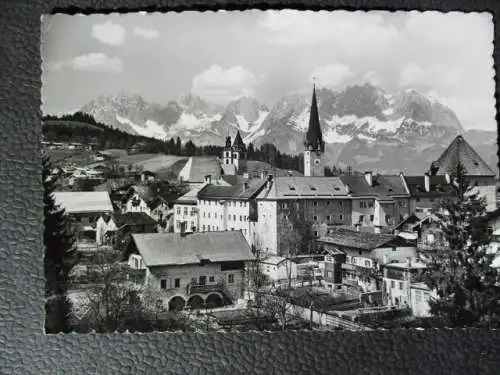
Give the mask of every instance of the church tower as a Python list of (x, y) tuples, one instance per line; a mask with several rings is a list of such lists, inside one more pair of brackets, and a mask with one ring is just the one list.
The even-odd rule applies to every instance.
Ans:
[(231, 164), (232, 164), (233, 157), (232, 159), (233, 154), (232, 152), (231, 137), (229, 136), (227, 137), (226, 138), (226, 142), (225, 146), (223, 150), (223, 155), (222, 161), (224, 165)]
[(240, 166), (240, 158), (244, 158), (245, 148), (245, 144), (244, 144), (240, 134), (239, 130), (238, 130), (234, 140), (232, 149), (233, 155), (233, 163), (235, 166), (237, 172)]
[(320, 124), (316, 97), (315, 86), (313, 86), (313, 93), (310, 112), (309, 124), (304, 145), (304, 176), (316, 177), (320, 176), (324, 176), (324, 154), (325, 144), (323, 140)]

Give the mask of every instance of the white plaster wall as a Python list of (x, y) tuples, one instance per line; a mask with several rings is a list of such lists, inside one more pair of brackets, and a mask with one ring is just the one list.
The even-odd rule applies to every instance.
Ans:
[(277, 201), (258, 201), (258, 222), (256, 226), (256, 241), (261, 249), (270, 253), (271, 254), (277, 254), (278, 241), (277, 236)]

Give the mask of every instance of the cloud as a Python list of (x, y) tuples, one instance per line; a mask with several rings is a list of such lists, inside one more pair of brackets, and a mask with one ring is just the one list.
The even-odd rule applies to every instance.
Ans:
[(460, 67), (456, 66), (432, 65), (425, 68), (415, 63), (409, 63), (403, 67), (400, 75), (399, 82), (399, 87), (413, 87), (417, 85), (436, 89), (437, 90), (441, 90), (452, 91), (460, 87), (467, 73)]
[(125, 29), (121, 26), (110, 21), (100, 24), (93, 24), (92, 29), (91, 35), (102, 43), (107, 45), (118, 46), (123, 45), (125, 39), (126, 33)]
[(133, 30), (133, 34), (137, 36), (142, 37), (146, 39), (153, 39), (158, 37), (160, 32), (156, 29), (150, 28), (143, 28), (135, 26)]
[(355, 74), (349, 66), (339, 63), (337, 63), (328, 65), (315, 68), (310, 78), (316, 78), (316, 80), (321, 87), (323, 85), (328, 86), (336, 86), (347, 81), (355, 76)]
[(243, 96), (254, 96), (254, 90), (259, 81), (255, 75), (241, 66), (236, 66), (226, 69), (218, 65), (213, 65), (209, 68), (193, 77), (191, 91), (195, 94), (203, 98), (209, 99), (213, 101), (225, 103), (225, 102), (236, 99)]
[(463, 125), (465, 129), (488, 129), (492, 130), (496, 129), (496, 122), (495, 118), (496, 112), (495, 104), (496, 104), (494, 96), (483, 95), (483, 97), (476, 97), (472, 96), (468, 97), (448, 96), (439, 95), (434, 89), (426, 93), (428, 97), (432, 97), (440, 103), (448, 107), (453, 110)]
[(400, 37), (399, 31), (392, 25), (384, 22), (383, 12), (357, 12), (339, 11), (331, 12), (323, 11), (315, 12), (307, 11), (284, 10), (280, 11), (270, 11), (265, 13), (258, 19), (257, 23), (260, 28), (266, 31), (268, 42), (272, 44), (293, 46), (326, 45), (333, 50), (338, 49), (342, 52), (352, 55), (374, 51), (382, 52), (382, 49), (390, 48)]
[(65, 68), (69, 68), (78, 71), (85, 71), (105, 73), (118, 74), (123, 70), (123, 62), (118, 58), (111, 58), (102, 53), (88, 53), (90, 54), (81, 55), (66, 61), (44, 64), (44, 68), (50, 71), (60, 71)]

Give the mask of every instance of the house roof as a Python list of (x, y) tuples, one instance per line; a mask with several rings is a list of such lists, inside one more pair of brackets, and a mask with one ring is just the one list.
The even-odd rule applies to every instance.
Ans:
[(348, 194), (345, 186), (339, 177), (277, 177), (272, 180), (269, 188), (265, 187), (259, 195), (258, 199), (272, 200), (287, 199), (316, 199), (337, 197), (340, 198), (344, 197), (347, 198)]
[(242, 174), (247, 172), (250, 178), (260, 178), (263, 172), (266, 178), (269, 173), (275, 177), (304, 176), (300, 172), (293, 170), (287, 170), (283, 169), (275, 168), (270, 164), (266, 162), (262, 161), (252, 160), (245, 160), (241, 159), (239, 163), (238, 173)]
[(157, 266), (199, 264), (203, 261), (216, 262), (243, 261), (249, 261), (254, 259), (250, 247), (241, 231), (225, 231), (223, 232), (213, 232), (195, 233), (187, 234), (183, 236), (179, 233), (132, 234), (132, 238), (147, 267)]
[(474, 176), (496, 176), (496, 174), (488, 165), (460, 134), (452, 142), (448, 147), (436, 161), (432, 163), (431, 169), (434, 173), (433, 174), (443, 175), (447, 173), (451, 174), (458, 163), (463, 164), (467, 171), (467, 175)]
[(108, 192), (53, 192), (56, 204), (60, 205), (65, 208), (67, 213), (74, 213), (113, 212), (113, 206), (110, 198)]
[(330, 230), (330, 233), (320, 238), (319, 241), (322, 242), (337, 245), (342, 247), (346, 247), (367, 250), (371, 250), (385, 246), (405, 246), (403, 245), (413, 246), (415, 245), (400, 237), (388, 234), (380, 234), (364, 232), (359, 232), (352, 230), (341, 228)]
[[(230, 186), (225, 186), (210, 184), (208, 184), (201, 189), (197, 194), (198, 199), (239, 199), (243, 200), (252, 198), (256, 195), (263, 189), (266, 182), (265, 180), (255, 179), (257, 180), (250, 180), (249, 182)], [(247, 186), (245, 189), (245, 183)]]
[(107, 191), (110, 193), (114, 191), (115, 190), (122, 189), (126, 189), (133, 185), (135, 183), (135, 179), (130, 177), (125, 177), (127, 178), (113, 178), (107, 179), (107, 181), (94, 187), (94, 191)]
[(425, 189), (425, 176), (404, 176), (407, 185), (410, 192), (411, 197), (417, 197), (421, 198), (430, 197), (448, 197), (454, 195), (456, 192), (452, 185), (447, 183), (445, 175), (436, 175), (432, 176), (429, 176), (430, 180), (430, 188), (428, 193)]
[(266, 264), (274, 265), (278, 265), (286, 260), (286, 258), (279, 256), (268, 256), (261, 261), (261, 263)]
[(220, 178), (221, 174), (221, 167), (218, 159), (214, 156), (203, 156), (197, 157), (192, 156), (194, 157), (190, 157), (182, 169), (179, 173), (179, 178), (182, 178), (183, 181), (190, 182), (203, 182), (206, 175), (211, 175), (211, 178), (216, 180)]
[(408, 267), (408, 264), (404, 262), (393, 263), (389, 263), (384, 265), (385, 267), (401, 269), (409, 269), (407, 268), (414, 269), (424, 269), (427, 267), (425, 263), (420, 262), (416, 261), (418, 262), (411, 262), (410, 267)]
[(356, 197), (374, 197), (391, 201), (393, 196), (409, 196), (409, 193), (406, 189), (404, 181), (400, 175), (388, 175), (372, 174), (372, 186), (369, 185), (364, 175), (348, 175), (340, 176), (341, 181), (350, 188), (351, 196)]
[(189, 191), (185, 194), (174, 201), (174, 204), (196, 204), (197, 200), (198, 192), (206, 186), (209, 183), (205, 182), (195, 187)]
[(143, 212), (128, 212), (126, 213), (118, 213), (114, 214), (114, 222), (117, 227), (120, 227), (126, 225), (156, 225), (156, 221), (150, 216)]

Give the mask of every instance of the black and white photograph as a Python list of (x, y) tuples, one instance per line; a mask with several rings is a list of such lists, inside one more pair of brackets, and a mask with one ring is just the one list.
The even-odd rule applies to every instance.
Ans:
[(46, 14), (41, 21), (44, 223), (45, 333), (316, 331), (367, 331), (404, 328), (500, 328), (500, 224), (495, 87), (493, 60), (493, 19), (490, 13), (436, 12), (251, 10), (239, 11), (105, 14), (85, 15)]

